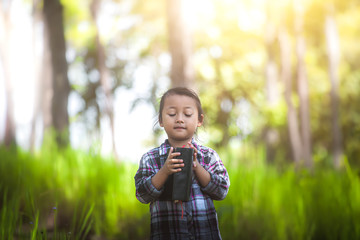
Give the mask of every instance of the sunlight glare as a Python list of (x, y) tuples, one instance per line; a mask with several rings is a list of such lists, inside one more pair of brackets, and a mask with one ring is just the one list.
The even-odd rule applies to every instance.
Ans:
[[(263, 30), (264, 23), (266, 22), (266, 15), (265, 8), (266, 0), (254, 0), (243, 2), (232, 0), (228, 0), (218, 3), (215, 1), (203, 0), (193, 1), (187, 0), (183, 0), (183, 14), (184, 20), (188, 27), (192, 29), (193, 31), (197, 29), (206, 29), (212, 26), (209, 24), (217, 15), (222, 14), (221, 18), (228, 17), (229, 15), (233, 15), (237, 17), (237, 24), (240, 30), (248, 32), (254, 32), (258, 34), (262, 34)], [(216, 38), (218, 33), (215, 28), (208, 31), (208, 35), (213, 38)], [(225, 10), (219, 11), (215, 8), (217, 8), (215, 4), (220, 4)], [(228, 10), (226, 13), (226, 8)]]
[(25, 124), (31, 121), (33, 115), (33, 111), (34, 97), (34, 65), (32, 62), (33, 48), (32, 41), (24, 41), (24, 36), (31, 40), (32, 36), (30, 16), (21, 11), (22, 12), (17, 13), (19, 18), (14, 24), (14, 29), (12, 33), (11, 48), (10, 53), (11, 51), (10, 62), (11, 82), (13, 89), (14, 105), (14, 112), (15, 118), (18, 124)]
[(214, 6), (211, 1), (205, 0), (198, 0), (194, 1), (188, 0), (183, 0), (182, 11), (185, 24), (193, 30), (198, 29), (204, 27), (203, 23), (205, 19), (209, 19), (215, 15), (215, 10)]
[(206, 32), (207, 32), (207, 35), (212, 39), (217, 39), (221, 36), (221, 32), (220, 29), (214, 26), (215, 27), (209, 27)]
[(214, 58), (219, 58), (221, 57), (223, 52), (221, 47), (216, 45), (217, 46), (212, 46), (210, 49), (210, 55)]
[(266, 18), (265, 13), (259, 9), (253, 9), (239, 8), (238, 19), (238, 26), (240, 30), (249, 32), (252, 31), (257, 32), (262, 35), (263, 28), (264, 22), (265, 24)]

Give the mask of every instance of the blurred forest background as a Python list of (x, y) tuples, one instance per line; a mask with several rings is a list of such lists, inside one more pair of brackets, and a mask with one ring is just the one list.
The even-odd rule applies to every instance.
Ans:
[[(162, 129), (154, 124), (161, 94), (171, 86), (189, 86), (199, 93), (205, 112), (206, 125), (200, 132), (198, 141), (217, 150), (229, 171), (231, 184), (228, 196), (224, 201), (216, 202), (223, 239), (360, 239), (360, 158), (360, 2), (353, 0), (242, 0), (78, 0), (0, 0), (0, 239), (146, 239), (149, 235), (149, 207), (136, 201), (133, 177), (143, 150), (157, 145), (165, 139)], [(137, 142), (132, 137), (144, 137)]]

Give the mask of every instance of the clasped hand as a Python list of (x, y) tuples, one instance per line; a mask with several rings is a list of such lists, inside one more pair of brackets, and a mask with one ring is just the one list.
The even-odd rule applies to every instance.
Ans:
[[(175, 148), (171, 147), (169, 153), (168, 157), (165, 162), (164, 167), (164, 169), (167, 175), (170, 175), (177, 172), (180, 172), (182, 167), (184, 167), (184, 164), (182, 159), (177, 159), (176, 157), (181, 155), (181, 153), (179, 152), (173, 152)], [(198, 164), (197, 157), (197, 149), (190, 143), (192, 142), (188, 142), (189, 147), (193, 149), (194, 149), (193, 163), (193, 167), (196, 168)]]

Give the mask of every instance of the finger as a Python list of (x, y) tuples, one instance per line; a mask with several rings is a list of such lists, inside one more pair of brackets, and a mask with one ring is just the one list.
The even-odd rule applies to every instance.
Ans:
[(182, 164), (183, 163), (183, 159), (170, 159), (169, 162), (171, 165)]
[(171, 170), (170, 168), (170, 172), (173, 173), (179, 172), (179, 169), (180, 169), (181, 172), (181, 168), (172, 168)]
[(170, 148), (167, 159), (171, 159), (171, 155), (173, 154), (173, 149), (174, 151), (173, 147), (170, 147)]
[(177, 152), (172, 154), (168, 157), (168, 161), (170, 164), (174, 164), (178, 162), (179, 158), (176, 158), (181, 154), (178, 154)]
[(190, 148), (194, 149), (194, 152), (197, 153), (198, 151), (195, 147), (191, 142), (188, 142), (188, 144)]
[(175, 156), (180, 156), (182, 154), (179, 152), (175, 152), (171, 154), (172, 156), (177, 157)]
[(184, 164), (182, 163), (180, 164), (175, 164), (173, 165), (175, 169), (176, 168), (180, 168), (184, 167)]
[(175, 164), (171, 166), (171, 171), (173, 172), (177, 172), (181, 171), (184, 166), (184, 164)]
[(183, 163), (183, 159), (173, 159), (174, 163), (179, 163), (179, 164)]
[(189, 147), (193, 149), (194, 151), (193, 157), (193, 161), (196, 161), (197, 155), (198, 150), (196, 149), (194, 145), (190, 142), (188, 142)]
[(175, 148), (171, 147), (170, 148), (168, 156), (168, 159), (174, 159), (172, 158), (178, 156), (182, 153), (178, 152), (174, 152), (173, 153), (174, 149)]

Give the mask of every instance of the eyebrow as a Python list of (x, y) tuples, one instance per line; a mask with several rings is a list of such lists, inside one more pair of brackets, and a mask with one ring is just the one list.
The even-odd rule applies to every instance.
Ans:
[[(168, 109), (175, 109), (177, 108), (173, 106), (169, 106), (171, 107), (168, 107)], [(193, 109), (193, 107), (188, 106), (186, 107), (184, 108), (186, 109)]]

